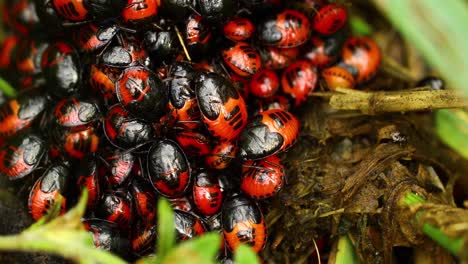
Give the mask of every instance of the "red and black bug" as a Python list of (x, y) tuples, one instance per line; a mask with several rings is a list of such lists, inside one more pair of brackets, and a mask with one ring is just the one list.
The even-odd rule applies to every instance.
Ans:
[(198, 211), (199, 212), (206, 216), (212, 215), (216, 214), (220, 210), (223, 199), (223, 194), (217, 178), (214, 177), (206, 172), (200, 172), (195, 176), (195, 180), (193, 186), (193, 197), (194, 203)]
[(209, 154), (211, 150), (210, 145), (211, 147), (211, 142), (206, 136), (199, 132), (194, 131), (184, 130), (176, 133), (175, 137), (180, 146), (183, 150), (186, 155), (191, 156), (203, 156)]
[(281, 163), (281, 159), (275, 154), (264, 159), (256, 161), (247, 161), (243, 163), (241, 189), (242, 191), (252, 198), (257, 199), (263, 199), (275, 196), (282, 188), (284, 184), (284, 167)]
[(314, 35), (307, 44), (302, 49), (303, 53), (303, 57), (307, 59), (314, 65), (320, 69), (328, 66), (334, 63), (338, 58), (340, 54), (341, 49), (344, 42), (344, 35), (342, 31), (325, 38), (321, 38)]
[(248, 77), (253, 75), (259, 71), (262, 67), (262, 63), (261, 58), (258, 52), (254, 47), (249, 44), (245, 42), (237, 42), (232, 46), (222, 51), (223, 60), (229, 68), (237, 74), (244, 77)]
[(18, 33), (25, 36), (32, 33), (37, 32), (41, 25), (41, 22), (36, 12), (35, 5), (33, 1), (25, 0), (11, 0), (3, 2), (3, 11), (2, 9), (3, 20), (6, 26)]
[(128, 0), (126, 7), (123, 10), (121, 14), (124, 22), (130, 24), (136, 25), (140, 25), (148, 22), (155, 18), (158, 13), (158, 9), (160, 4), (160, 0)]
[(118, 78), (114, 72), (110, 67), (99, 67), (95, 65), (92, 65), (90, 70), (89, 79), (90, 86), (96, 91), (101, 93), (106, 100), (113, 102), (117, 102), (117, 97), (115, 87), (115, 82)]
[(318, 80), (318, 73), (316, 67), (310, 62), (306, 60), (300, 60), (295, 62), (290, 65), (283, 71), (281, 79), (281, 83), (283, 92), (293, 98), (296, 106), (303, 104), (316, 88)]
[(287, 150), (290, 147), (296, 142), (299, 132), (299, 120), (289, 112), (281, 110), (267, 110), (256, 115), (243, 131), (240, 137), (239, 156), (245, 160), (251, 160), (262, 159), (274, 154)]
[(154, 137), (154, 131), (151, 125), (139, 119), (133, 118), (120, 105), (116, 105), (110, 108), (103, 125), (105, 134), (108, 140), (115, 146), (121, 149), (127, 150), (133, 148), (139, 147), (148, 142)]
[(195, 56), (196, 59), (201, 58), (201, 55), (208, 49), (212, 35), (211, 30), (202, 16), (194, 14), (191, 14), (185, 22), (185, 41), (189, 52), (191, 56)]
[(54, 111), (55, 123), (63, 127), (72, 127), (83, 126), (97, 121), (100, 117), (100, 112), (98, 107), (96, 103), (89, 101), (79, 100), (73, 97), (69, 97), (71, 98), (61, 100), (56, 106)]
[(281, 49), (273, 47), (263, 47), (259, 49), (259, 50), (264, 68), (271, 69), (282, 69), (288, 66), (295, 61), (299, 54), (300, 49), (296, 47), (290, 48), (281, 48)]
[(106, 46), (114, 37), (117, 33), (118, 29), (116, 25), (104, 26), (100, 26), (93, 23), (89, 23), (80, 27), (80, 30), (72, 31), (71, 38), (78, 48), (79, 52), (94, 52)]
[(165, 62), (170, 63), (179, 53), (180, 48), (180, 44), (177, 38), (176, 32), (172, 30), (154, 31), (145, 31), (143, 42), (145, 49), (150, 53), (151, 59), (155, 62)]
[(33, 94), (24, 95), (17, 99), (11, 99), (7, 101), (0, 106), (0, 137), (7, 138), (16, 134), (20, 131), (31, 126), (33, 122), (44, 110), (47, 106), (48, 102), (47, 98), (43, 95)]
[(237, 153), (237, 146), (233, 142), (229, 141), (222, 141), (213, 147), (210, 153), (205, 158), (205, 163), (207, 167), (212, 169), (221, 170), (226, 168), (230, 165)]
[(261, 22), (258, 28), (259, 38), (262, 44), (282, 48), (290, 48), (299, 46), (307, 41), (311, 34), (311, 26), (307, 17), (302, 13), (296, 10), (286, 9), (280, 13), (268, 18)]
[(0, 175), (11, 180), (19, 179), (31, 174), (39, 164), (46, 151), (46, 142), (36, 135), (34, 134), (28, 133), (26, 134), (18, 135), (0, 147)]
[(64, 19), (76, 22), (99, 18), (109, 18), (118, 16), (126, 4), (124, 0), (117, 0), (119, 1), (111, 0), (52, 0), (52, 4), (59, 15)]
[(87, 207), (95, 209), (97, 202), (100, 198), (101, 190), (99, 182), (97, 166), (96, 160), (93, 157), (88, 159), (82, 159), (79, 166), (78, 170), (76, 174), (78, 178), (76, 182), (81, 192), (86, 187), (88, 191), (88, 196)]
[(108, 191), (102, 195), (101, 199), (98, 204), (95, 211), (96, 216), (102, 219), (112, 222), (116, 223), (120, 228), (125, 229), (130, 227), (133, 218), (132, 207), (132, 201), (127, 197), (127, 193), (120, 191)]
[(255, 28), (253, 24), (249, 19), (245, 18), (237, 17), (239, 18), (234, 18), (230, 20), (225, 24), (223, 29), (225, 37), (231, 40), (236, 41), (244, 41), (250, 38), (253, 34), (255, 30)]
[(171, 75), (172, 79), (169, 84), (169, 98), (168, 109), (170, 113), (172, 113), (173, 118), (179, 123), (177, 124), (190, 129), (196, 129), (200, 124), (201, 115), (195, 93), (193, 88), (194, 84), (194, 78), (196, 77), (196, 73), (192, 66), (186, 63), (177, 62), (172, 65), (173, 72)]
[(150, 183), (143, 178), (136, 175), (132, 180), (131, 184), (129, 188), (132, 194), (134, 201), (136, 211), (142, 221), (147, 224), (151, 225), (155, 223), (156, 216), (156, 212), (157, 196), (154, 192), (149, 185)]
[(55, 138), (59, 147), (63, 153), (72, 158), (77, 159), (83, 159), (86, 155), (96, 153), (98, 149), (99, 145), (99, 138), (96, 132), (94, 127), (89, 127), (82, 130), (76, 131), (71, 130), (64, 133), (59, 138)]
[(161, 12), (164, 16), (174, 20), (174, 21), (179, 22), (185, 18), (188, 14), (192, 12), (196, 5), (196, 0), (164, 0), (161, 4)]
[(85, 5), (85, 0), (52, 0), (52, 2), (56, 10), (61, 17), (72, 21), (83, 21), (87, 19), (88, 13), (88, 9)]
[(62, 198), (60, 215), (61, 214), (65, 213), (66, 203), (66, 198), (62, 195), (66, 193), (70, 178), (70, 169), (67, 165), (60, 163), (51, 166), (44, 172), (43, 176), (38, 179), (32, 188), (29, 196), (28, 203), (29, 212), (34, 220), (36, 221), (47, 214), (48, 210), (60, 197)]
[(348, 39), (345, 43), (341, 54), (343, 63), (349, 66), (351, 66), (356, 70), (357, 74), (355, 77), (358, 84), (368, 81), (375, 75), (380, 65), (381, 61), (381, 53), (379, 48), (375, 42), (371, 39), (366, 37), (353, 37)]
[(148, 168), (149, 178), (155, 189), (161, 194), (168, 197), (175, 197), (183, 195), (190, 183), (191, 171), (188, 161), (183, 151), (177, 143), (171, 140), (166, 139), (156, 142), (150, 149), (148, 155)]
[(244, 99), (245, 100), (247, 100), (249, 97), (249, 81), (245, 78), (238, 75), (234, 73), (231, 73), (230, 76), (230, 80), (235, 88), (236, 88)]
[(238, 247), (243, 244), (251, 246), (253, 251), (258, 252), (263, 249), (266, 243), (266, 227), (262, 213), (255, 202), (239, 194), (235, 194), (227, 199), (223, 205), (222, 210), (222, 221), (224, 238), (228, 247), (234, 252), (235, 252)]
[(156, 225), (153, 223), (152, 225), (140, 224), (136, 225), (132, 233), (132, 237), (131, 244), (133, 252), (141, 256), (147, 255), (152, 252), (154, 252), (155, 244), (156, 246), (157, 230)]
[(244, 100), (237, 90), (232, 85), (228, 80), (217, 74), (213, 73), (200, 74), (200, 76), (196, 83), (196, 93), (199, 107), (203, 117), (202, 119), (212, 136), (221, 140), (233, 140), (240, 134), (247, 122), (247, 108)]
[(149, 67), (151, 62), (147, 53), (146, 50), (141, 48), (139, 42), (135, 41), (130, 41), (126, 40), (120, 45), (118, 45), (107, 48), (103, 53), (100, 61), (102, 65), (109, 67), (116, 73), (121, 73), (122, 70), (134, 66), (138, 66)]
[(286, 97), (282, 95), (274, 95), (274, 96), (267, 98), (259, 100), (257, 100), (257, 107), (255, 108), (256, 112), (254, 112), (255, 115), (262, 112), (269, 110), (277, 109), (280, 110), (288, 111), (291, 109), (291, 105), (287, 97)]
[(48, 43), (44, 42), (39, 42), (35, 40), (26, 39), (22, 39), (17, 43), (18, 47), (16, 47), (14, 56), (15, 58), (15, 62), (16, 68), (21, 74), (26, 75), (30, 75), (39, 74), (41, 71), (41, 60), (43, 55), (45, 51), (48, 47)]
[(226, 18), (232, 16), (238, 10), (237, 1), (233, 0), (197, 0), (198, 6), (200, 10), (202, 16), (206, 19), (211, 23), (215, 23), (221, 21)]
[(106, 176), (108, 181), (111, 185), (116, 186), (120, 185), (126, 181), (129, 177), (132, 171), (135, 159), (134, 155), (130, 153), (126, 152), (121, 152), (117, 150), (111, 152), (104, 156), (105, 164), (107, 168), (106, 172)]
[(249, 93), (257, 97), (263, 98), (267, 98), (272, 96), (278, 91), (280, 84), (279, 78), (275, 71), (267, 69), (265, 69), (258, 72), (254, 75), (250, 81), (250, 91)]
[(142, 67), (131, 67), (124, 70), (120, 78), (116, 84), (116, 90), (118, 99), (120, 103), (124, 108), (135, 116), (147, 120), (156, 120), (164, 114), (164, 109), (167, 103), (167, 97), (166, 90), (158, 76)]
[(19, 39), (16, 35), (12, 35), (5, 37), (5, 38), (0, 45), (0, 70), (7, 70), (12, 67), (13, 63), (13, 60), (15, 56), (13, 53), (15, 49), (16, 46), (18, 45)]
[(206, 229), (201, 219), (197, 216), (193, 214), (184, 211), (176, 210), (174, 212), (174, 221), (175, 225), (176, 237), (177, 241), (181, 241), (188, 240), (201, 235), (205, 233)]
[(332, 91), (336, 91), (334, 90), (339, 87), (353, 89), (355, 85), (355, 81), (354, 78), (351, 73), (346, 70), (345, 68), (338, 66), (332, 66), (334, 67), (327, 68), (322, 71), (321, 74), (327, 85), (327, 88)]
[(97, 219), (84, 219), (82, 221), (85, 228), (92, 236), (94, 245), (96, 248), (112, 252), (122, 257), (128, 256), (129, 251), (130, 247), (130, 243), (124, 234), (120, 232), (116, 224), (105, 220)]
[(329, 4), (320, 8), (317, 13), (314, 17), (313, 22), (313, 26), (314, 30), (322, 34), (327, 35), (333, 34), (343, 27), (347, 20), (347, 12), (345, 8), (339, 5), (333, 4)]
[(64, 97), (77, 92), (81, 83), (81, 70), (77, 51), (68, 44), (63, 42), (57, 42), (48, 47), (43, 54), (41, 65), (49, 90), (52, 94), (60, 97)]

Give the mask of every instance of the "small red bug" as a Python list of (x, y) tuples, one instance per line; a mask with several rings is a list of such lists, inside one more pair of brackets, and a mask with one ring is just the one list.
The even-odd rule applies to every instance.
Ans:
[(127, 152), (123, 152), (115, 151), (110, 153), (104, 158), (107, 163), (108, 168), (108, 172), (106, 175), (109, 182), (112, 186), (120, 185), (126, 181), (129, 177), (132, 171), (135, 159), (134, 155)]
[(268, 18), (259, 25), (259, 38), (262, 44), (282, 48), (290, 48), (299, 46), (304, 43), (309, 39), (311, 32), (311, 26), (307, 17), (302, 13), (298, 11), (290, 9), (286, 9), (280, 13)]
[(150, 141), (154, 135), (154, 131), (151, 125), (141, 120), (130, 117), (128, 112), (123, 109), (120, 105), (115, 105), (110, 108), (103, 125), (105, 134), (109, 141), (115, 146), (121, 149), (127, 150), (129, 149), (138, 147)]
[(320, 69), (332, 64), (338, 59), (342, 45), (344, 41), (343, 35), (339, 32), (335, 34), (326, 38), (320, 38), (314, 35), (309, 42), (305, 45), (303, 50), (304, 54), (304, 58), (308, 59), (314, 65)]
[(62, 196), (66, 191), (70, 174), (68, 166), (61, 164), (55, 164), (48, 168), (45, 172), (42, 177), (37, 180), (31, 190), (28, 201), (29, 212), (35, 221), (39, 220), (42, 217), (47, 214), (49, 208), (61, 197), (62, 197), (60, 214), (65, 213), (66, 203), (66, 198)]
[(133, 218), (132, 210), (131, 201), (128, 196), (120, 191), (113, 191), (102, 194), (100, 204), (99, 202), (95, 211), (96, 216), (102, 219), (112, 222), (116, 223), (120, 228), (124, 229), (129, 228)]
[(203, 118), (203, 122), (214, 137), (221, 140), (233, 140), (240, 134), (247, 122), (248, 117), (246, 104), (244, 100), (237, 90), (232, 85), (228, 80), (217, 74), (213, 73), (208, 73), (204, 74), (201, 74), (196, 84), (196, 92), (199, 105)]
[(234, 73), (231, 73), (230, 75), (230, 79), (235, 88), (237, 89), (245, 101), (246, 100), (249, 98), (249, 83), (247, 79), (238, 75)]
[(253, 201), (238, 194), (229, 198), (224, 204), (222, 210), (222, 214), (223, 232), (226, 243), (234, 253), (240, 245), (245, 244), (251, 246), (253, 251), (258, 252), (262, 250), (266, 243), (266, 227), (263, 216), (259, 208), (254, 201)]
[(55, 108), (54, 115), (56, 124), (65, 127), (74, 127), (86, 125), (96, 121), (100, 118), (100, 112), (96, 103), (79, 100), (73, 97), (72, 97), (70, 98), (61, 100)]
[(194, 131), (188, 131), (184, 130), (186, 131), (177, 132), (175, 136), (177, 141), (182, 149), (183, 149), (185, 154), (189, 156), (203, 156), (209, 154), (211, 150), (209, 145), (211, 145), (209, 140), (206, 136), (201, 133)]
[(230, 165), (237, 153), (237, 146), (233, 142), (229, 141), (223, 141), (213, 147), (211, 153), (205, 157), (205, 163), (208, 167), (212, 169), (221, 170), (226, 168)]
[(259, 50), (262, 60), (263, 66), (268, 69), (282, 69), (288, 66), (297, 59), (300, 50), (296, 47), (290, 48), (281, 48), (281, 49), (273, 47), (264, 47)]
[(127, 4), (122, 13), (122, 18), (125, 23), (136, 24), (142, 24), (147, 22), (155, 18), (158, 12), (158, 8), (161, 0), (128, 0)]
[(193, 45), (200, 44), (206, 44), (211, 38), (211, 32), (207, 25), (205, 23), (202, 16), (201, 16), (194, 14), (190, 15), (186, 22), (186, 34), (185, 38), (189, 47)]
[(345, 8), (339, 5), (333, 4), (329, 4), (320, 8), (318, 12), (315, 16), (313, 20), (313, 26), (314, 30), (322, 34), (327, 35), (333, 34), (343, 27), (347, 20), (347, 12)]
[(150, 183), (143, 178), (139, 176), (135, 176), (132, 181), (130, 186), (130, 190), (132, 194), (134, 201), (136, 211), (140, 218), (143, 222), (150, 225), (155, 224), (156, 215), (156, 211), (157, 197), (153, 190), (149, 186)]
[(343, 68), (338, 66), (334, 66), (323, 70), (322, 72), (322, 76), (324, 79), (326, 83), (329, 90), (334, 91), (337, 87), (353, 89), (355, 85), (355, 82), (354, 78), (350, 72)]
[(167, 103), (167, 95), (164, 87), (159, 77), (142, 67), (130, 67), (125, 69), (116, 84), (116, 91), (118, 99), (122, 106), (128, 111), (137, 117), (147, 120), (156, 120), (163, 116), (165, 107)]
[(275, 196), (282, 188), (284, 184), (284, 167), (281, 163), (281, 159), (277, 155), (273, 155), (264, 159), (256, 161), (246, 161), (243, 165), (242, 173), (241, 190), (254, 199), (263, 199)]
[(39, 137), (33, 134), (25, 134), (23, 135), (19, 135), (12, 139), (7, 143), (0, 147), (0, 174), (2, 177), (6, 177), (11, 180), (19, 179), (31, 174), (39, 164), (46, 151), (46, 143)]
[(156, 244), (157, 232), (156, 224), (155, 226), (153, 222), (153, 225), (137, 225), (135, 230), (131, 233), (132, 235), (132, 239), (131, 244), (133, 252), (134, 252), (141, 256), (147, 255), (152, 252), (154, 252), (154, 248)]
[(189, 163), (183, 151), (177, 143), (171, 140), (166, 139), (155, 143), (150, 149), (148, 155), (148, 171), (150, 180), (157, 191), (163, 195), (169, 197), (175, 197), (183, 195), (187, 189), (190, 183), (190, 179), (191, 171)]
[(274, 95), (278, 91), (280, 83), (279, 78), (274, 70), (265, 69), (258, 72), (254, 75), (250, 81), (250, 94), (251, 94), (257, 97), (264, 98), (270, 97)]
[(262, 62), (258, 51), (249, 44), (244, 42), (238, 42), (233, 46), (228, 48), (222, 51), (223, 60), (227, 65), (232, 70), (237, 74), (241, 76), (246, 77), (250, 76), (254, 74), (260, 70), (262, 66)]
[(239, 153), (241, 158), (245, 160), (250, 159), (254, 160), (258, 159), (262, 159), (274, 154), (287, 150), (290, 147), (296, 142), (299, 132), (299, 120), (289, 112), (275, 109), (262, 112), (255, 116), (242, 132), (240, 139)]
[(190, 213), (184, 211), (174, 210), (174, 219), (176, 234), (177, 241), (182, 241), (189, 240), (193, 238), (201, 235), (205, 233), (206, 229), (200, 218)]
[(18, 45), (19, 39), (17, 36), (13, 35), (6, 37), (1, 44), (0, 49), (0, 70), (6, 70), (12, 66), (13, 52), (16, 46)]
[(193, 187), (193, 197), (194, 203), (200, 213), (207, 216), (216, 214), (220, 210), (222, 202), (223, 195), (219, 184), (217, 179), (211, 175), (205, 172), (201, 172), (196, 175), (195, 181)]
[(76, 44), (80, 52), (93, 52), (106, 46), (113, 38), (117, 34), (118, 30), (117, 26), (114, 25), (105, 27), (103, 26), (98, 26), (92, 23), (84, 25), (78, 30), (72, 32), (71, 37), (72, 41)]
[(24, 0), (12, 0), (3, 2), (3, 21), (6, 23), (4, 24), (20, 34), (26, 36), (32, 32), (38, 30), (41, 25), (41, 22), (37, 14), (34, 1)]
[(288, 111), (292, 108), (291, 107), (290, 103), (287, 97), (280, 95), (276, 95), (271, 97), (263, 99), (257, 101), (258, 107), (255, 109), (258, 110), (254, 113), (256, 114), (269, 110), (277, 109), (280, 110)]
[(93, 238), (93, 243), (96, 248), (112, 252), (122, 257), (128, 256), (128, 252), (131, 245), (128, 240), (127, 235), (120, 231), (116, 224), (108, 221), (95, 218), (96, 219), (83, 219), (82, 222), (84, 227)]
[(92, 127), (87, 128), (87, 129), (75, 132), (71, 131), (63, 136), (63, 140), (59, 142), (59, 145), (63, 146), (63, 150), (65, 154), (72, 158), (81, 159), (86, 155), (91, 153), (95, 153), (98, 149), (99, 143), (99, 138), (96, 134), (95, 129)]
[(316, 67), (310, 62), (306, 60), (299, 60), (290, 65), (284, 70), (281, 78), (281, 82), (282, 88), (284, 93), (290, 96), (294, 99), (296, 107), (303, 104), (312, 93), (315, 89), (317, 84), (318, 79), (318, 75)]
[(99, 67), (93, 64), (90, 71), (89, 78), (90, 86), (96, 91), (101, 93), (105, 99), (117, 102), (117, 97), (115, 87), (115, 82), (118, 77), (111, 71), (109, 67)]
[(48, 101), (46, 97), (42, 95), (33, 95), (24, 95), (17, 99), (11, 99), (0, 106), (0, 137), (7, 138), (16, 134), (20, 131), (31, 126), (34, 120), (44, 111), (48, 104)]
[(88, 14), (88, 10), (85, 5), (85, 0), (52, 0), (52, 2), (56, 10), (59, 14), (61, 16), (66, 19), (73, 21), (82, 21), (86, 20)]
[(254, 32), (255, 28), (253, 24), (249, 19), (245, 18), (242, 18), (238, 17), (240, 18), (235, 18), (230, 20), (225, 24), (223, 29), (225, 37), (231, 40), (236, 41), (244, 41), (250, 38)]
[(41, 60), (43, 55), (45, 51), (48, 47), (48, 44), (44, 42), (38, 42), (34, 40), (23, 39), (19, 41), (18, 46), (15, 50), (16, 51), (15, 58), (16, 69), (22, 74), (29, 74), (27, 75), (37, 74), (41, 72)]
[(344, 45), (341, 55), (344, 63), (348, 65), (352, 66), (356, 68), (358, 73), (355, 77), (358, 84), (368, 81), (376, 74), (377, 70), (380, 65), (381, 61), (381, 53), (379, 48), (375, 42), (371, 39), (366, 37), (352, 37), (347, 40)]
[(95, 208), (97, 202), (100, 197), (101, 192), (100, 187), (98, 175), (97, 164), (94, 159), (83, 159), (80, 163), (79, 170), (77, 174), (78, 176), (77, 184), (80, 190), (87, 188), (88, 192), (88, 196), (87, 207), (90, 208)]

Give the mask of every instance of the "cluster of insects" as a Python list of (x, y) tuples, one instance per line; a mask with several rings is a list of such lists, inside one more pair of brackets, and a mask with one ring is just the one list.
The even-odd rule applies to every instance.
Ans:
[(298, 141), (300, 122), (295, 114), (317, 88), (333, 90), (337, 87), (352, 88), (370, 80), (380, 65), (380, 50), (370, 38), (348, 36), (346, 28), (347, 8), (320, 0), (106, 0), (10, 0), (3, 3), (4, 26), (10, 33), (0, 46), (0, 73), (20, 90), (19, 97), (4, 99), (0, 109), (0, 176), (15, 181), (31, 182), (28, 206), (33, 219), (38, 221), (61, 196), (62, 213), (73, 206), (82, 188), (89, 189), (88, 209), (83, 223), (93, 235), (95, 245), (131, 259), (154, 252), (156, 229), (155, 207), (158, 197), (166, 197), (175, 208), (175, 226), (178, 240), (186, 240), (217, 229), (225, 235), (220, 259), (227, 261), (239, 245), (248, 244), (258, 253), (266, 245), (267, 231), (261, 207), (263, 201), (277, 195), (285, 184), (285, 170), (280, 156)]

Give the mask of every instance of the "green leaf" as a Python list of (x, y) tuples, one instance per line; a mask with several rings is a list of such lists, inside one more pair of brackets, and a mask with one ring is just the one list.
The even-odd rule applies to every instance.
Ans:
[(200, 237), (182, 243), (177, 247), (171, 251), (161, 263), (166, 264), (174, 263), (181, 264), (196, 264), (215, 263), (215, 259), (219, 249), (221, 241), (220, 233), (207, 233)]
[(158, 236), (159, 236), (157, 248), (157, 255), (162, 259), (166, 258), (165, 257), (175, 245), (175, 234), (174, 217), (174, 213), (169, 202), (165, 199), (160, 199), (158, 203)]
[(446, 144), (456, 151), (465, 158), (468, 159), (468, 112), (463, 110), (440, 110), (435, 113), (436, 123), (436, 131), (440, 139)]
[(17, 93), (16, 91), (7, 81), (0, 77), (0, 91), (2, 91), (6, 96), (11, 97), (16, 97)]
[(354, 15), (351, 15), (350, 18), (350, 24), (353, 35), (362, 35), (366, 36), (371, 34), (373, 31), (373, 29), (371, 25), (365, 21), (362, 17)]
[(257, 255), (249, 246), (245, 245), (241, 245), (236, 251), (234, 255), (234, 259), (236, 264), (261, 264)]
[(468, 23), (468, 6), (467, 1), (461, 0), (451, 0), (447, 1), (435, 0), (373, 0), (394, 25), (402, 34), (407, 39), (420, 51), (425, 58), (448, 82), (449, 86), (462, 90), (468, 97), (468, 88), (466, 74), (468, 71), (468, 38), (466, 32), (466, 26)]
[(355, 249), (351, 241), (347, 235), (340, 237), (338, 243), (338, 250), (336, 256), (336, 264), (359, 264), (360, 262), (358, 257), (355, 251)]

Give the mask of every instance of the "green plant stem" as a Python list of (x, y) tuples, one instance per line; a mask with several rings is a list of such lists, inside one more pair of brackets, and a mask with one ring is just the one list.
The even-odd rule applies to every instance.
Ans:
[(339, 237), (338, 246), (338, 250), (336, 256), (336, 264), (359, 264), (360, 262), (353, 245), (351, 241), (347, 235), (346, 235)]
[(64, 231), (59, 231), (53, 235), (55, 239), (44, 240), (44, 237), (31, 233), (23, 233), (18, 235), (4, 236), (0, 237), (0, 250), (5, 251), (39, 252), (54, 254), (79, 262), (85, 262), (82, 260), (86, 259), (98, 261), (102, 263), (125, 264), (126, 262), (106, 251), (100, 250), (85, 246), (82, 246), (78, 243), (73, 243), (73, 241), (67, 241), (67, 238), (77, 236), (69, 233), (77, 233), (73, 231), (68, 232)]
[(2, 78), (0, 76), (0, 90), (6, 95), (10, 97), (16, 97), (17, 93), (15, 89), (6, 81)]
[[(450, 252), (454, 255), (458, 256), (460, 253), (464, 244), (463, 238), (455, 237), (450, 237), (437, 227), (433, 225), (428, 223), (424, 223), (421, 230), (424, 234), (432, 239), (442, 247)], [(424, 198), (414, 193), (408, 192), (405, 196), (403, 200), (404, 203), (409, 206), (418, 204), (426, 202)], [(414, 220), (417, 222), (419, 222), (417, 214)]]

